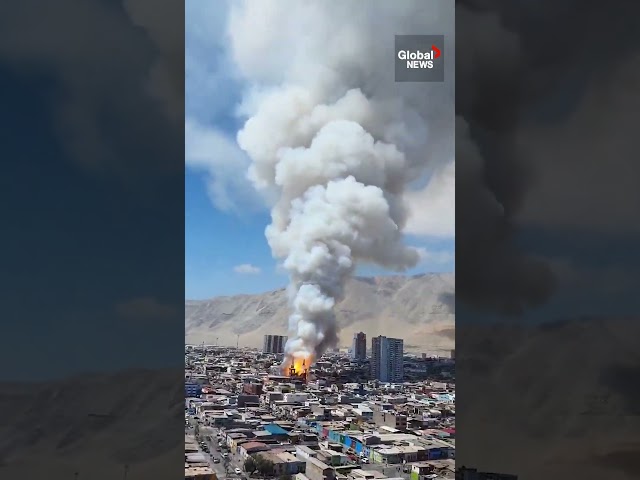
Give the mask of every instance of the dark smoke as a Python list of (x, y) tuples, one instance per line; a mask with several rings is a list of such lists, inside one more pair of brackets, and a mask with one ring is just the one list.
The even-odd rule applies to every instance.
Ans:
[[(636, 432), (638, 357), (633, 343), (638, 334), (640, 259), (637, 249), (640, 239), (640, 204), (637, 118), (640, 78), (640, 3), (629, 1), (508, 1), (457, 1), (456, 101), (460, 129), (456, 137), (456, 234), (457, 298), (465, 308), (457, 310), (457, 417), (456, 458), (459, 463), (488, 470), (515, 474), (522, 479), (625, 479), (636, 478), (639, 436)], [(477, 320), (489, 316), (492, 323)]]

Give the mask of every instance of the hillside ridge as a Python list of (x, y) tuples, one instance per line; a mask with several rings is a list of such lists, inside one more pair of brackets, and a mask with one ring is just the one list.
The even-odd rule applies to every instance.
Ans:
[[(404, 338), (406, 349), (435, 354), (450, 350), (454, 346), (455, 290), (455, 275), (451, 273), (433, 273), (408, 276), (396, 275), (372, 277), (354, 277), (347, 282), (344, 300), (336, 306), (336, 313), (340, 329), (340, 347), (350, 346), (353, 333), (363, 331), (370, 337), (380, 335)], [(289, 311), (286, 289), (279, 289), (260, 294), (250, 295), (246, 294), (216, 297), (204, 300), (185, 300), (185, 342), (230, 345), (238, 344), (247, 347), (261, 347), (264, 334), (287, 335)]]

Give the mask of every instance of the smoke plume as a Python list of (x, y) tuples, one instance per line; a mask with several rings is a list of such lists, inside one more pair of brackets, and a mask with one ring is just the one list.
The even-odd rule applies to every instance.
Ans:
[[(479, 9), (481, 2), (471, 2), (474, 8), (458, 3), (456, 10), (458, 56), (456, 66), (456, 157), (458, 165), (456, 172), (456, 299), (475, 310), (514, 316), (544, 304), (554, 292), (555, 279), (547, 264), (542, 260), (523, 251), (514, 240), (517, 229), (517, 219), (526, 201), (532, 179), (532, 165), (524, 163), (515, 141), (522, 124), (522, 107), (531, 100), (531, 89), (525, 83), (527, 70), (520, 36), (505, 27), (503, 18), (493, 10)], [(456, 317), (459, 323), (465, 321), (465, 315)]]
[[(372, 263), (400, 272), (417, 264), (420, 252), (403, 244), (402, 232), (408, 215), (403, 195), (409, 183), (454, 161), (452, 156), (443, 159), (452, 149), (453, 121), (452, 84), (396, 84), (393, 77), (394, 35), (422, 33), (448, 34), (453, 25), (453, 3), (446, 1), (368, 2), (366, 10), (356, 1), (289, 2), (260, 0), (234, 4), (229, 23), (233, 57), (240, 73), (250, 84), (240, 111), (249, 118), (238, 136), (238, 144), (251, 157), (250, 179), (272, 204), (272, 221), (265, 233), (274, 256), (281, 258), (290, 278), (289, 292), (291, 301), (290, 338), (285, 351), (290, 358), (316, 358), (338, 342), (334, 307), (343, 298), (345, 282), (360, 262)], [(452, 36), (448, 37), (445, 51), (453, 51)], [(452, 67), (446, 73), (452, 81)], [(453, 54), (448, 65), (453, 66)]]

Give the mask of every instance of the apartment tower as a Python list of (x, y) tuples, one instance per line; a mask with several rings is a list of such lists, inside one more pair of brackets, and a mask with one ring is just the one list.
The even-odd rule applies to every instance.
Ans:
[(287, 341), (288, 336), (272, 335), (265, 335), (263, 345), (263, 353), (278, 354), (284, 353), (284, 348)]
[(371, 374), (373, 378), (383, 382), (402, 382), (404, 373), (403, 370), (403, 339), (388, 338), (384, 336), (379, 336), (372, 338)]
[(364, 361), (366, 358), (366, 334), (362, 332), (354, 333), (351, 352), (351, 359), (358, 361)]

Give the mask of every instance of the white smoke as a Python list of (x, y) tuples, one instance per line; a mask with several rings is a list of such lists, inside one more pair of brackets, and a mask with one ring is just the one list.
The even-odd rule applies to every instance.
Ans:
[[(418, 250), (403, 245), (402, 231), (408, 218), (403, 195), (408, 185), (432, 169), (442, 168), (442, 161), (450, 161), (453, 138), (453, 3), (448, 0), (388, 2), (380, 1), (359, 2), (354, 0), (320, 1), (253, 0), (233, 4), (229, 25), (233, 57), (238, 69), (250, 85), (240, 111), (249, 118), (238, 136), (238, 144), (253, 160), (248, 177), (272, 204), (272, 222), (265, 232), (275, 257), (282, 258), (291, 280), (289, 289), (291, 300), (290, 335), (286, 350), (289, 357), (317, 357), (338, 341), (334, 307), (343, 297), (345, 282), (360, 261), (402, 271), (415, 265), (420, 257)], [(394, 83), (394, 35), (403, 34), (445, 34), (446, 83)]]

